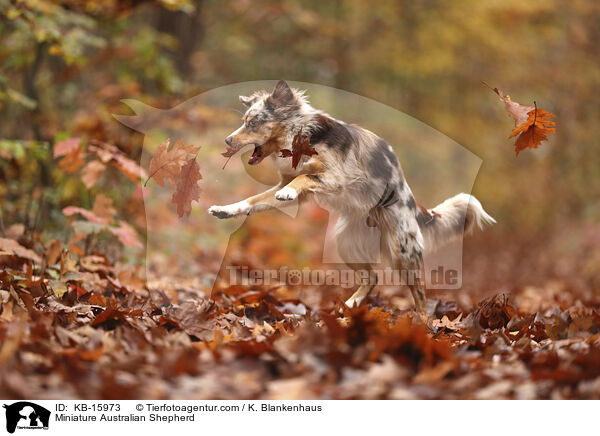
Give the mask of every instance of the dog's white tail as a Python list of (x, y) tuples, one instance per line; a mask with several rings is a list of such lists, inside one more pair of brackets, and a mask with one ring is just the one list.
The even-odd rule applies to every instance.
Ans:
[(481, 204), (475, 197), (464, 193), (461, 193), (446, 200), (434, 208), (427, 211), (419, 209), (417, 217), (421, 231), (425, 241), (425, 251), (430, 252), (434, 251), (445, 244), (470, 232), (477, 226), (480, 228), (487, 224), (492, 224), (496, 222), (490, 215), (486, 213)]

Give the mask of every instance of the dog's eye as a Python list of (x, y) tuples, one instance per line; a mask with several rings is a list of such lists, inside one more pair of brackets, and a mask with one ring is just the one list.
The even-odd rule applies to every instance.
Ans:
[(251, 127), (255, 127), (259, 124), (258, 123), (257, 121), (253, 119), (248, 122), (248, 126)]

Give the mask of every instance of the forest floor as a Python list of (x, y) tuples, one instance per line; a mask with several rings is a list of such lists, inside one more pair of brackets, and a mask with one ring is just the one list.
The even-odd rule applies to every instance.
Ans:
[[(591, 230), (583, 235), (577, 258), (559, 249), (561, 242), (525, 246), (523, 240), (508, 245), (504, 238), (492, 239), (481, 234), (469, 240), (465, 247), (464, 287), (461, 291), (428, 293), (429, 326), (416, 319), (408, 290), (376, 290), (360, 308), (346, 309), (341, 302), (353, 291), (329, 287), (258, 286), (246, 287), (218, 282), (213, 290), (192, 283), (178, 284), (176, 277), (144, 282), (134, 274), (122, 272), (100, 253), (72, 259), (51, 246), (37, 251), (21, 237), (2, 239), (0, 282), (0, 394), (3, 398), (170, 399), (514, 399), (600, 398), (600, 302), (595, 275), (598, 259), (591, 256), (599, 234)], [(30, 267), (36, 261), (47, 265), (43, 275)], [(249, 226), (269, 225), (268, 221), (254, 220)]]

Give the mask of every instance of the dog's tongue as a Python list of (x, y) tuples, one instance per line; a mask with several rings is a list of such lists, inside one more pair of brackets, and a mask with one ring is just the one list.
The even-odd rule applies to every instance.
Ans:
[(253, 154), (251, 156), (248, 161), (248, 164), (252, 165), (258, 162), (258, 161), (262, 156), (262, 151), (261, 146), (257, 146), (259, 145), (255, 146)]

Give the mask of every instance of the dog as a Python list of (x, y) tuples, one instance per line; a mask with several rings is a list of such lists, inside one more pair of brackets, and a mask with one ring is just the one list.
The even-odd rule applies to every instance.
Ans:
[[(229, 152), (233, 153), (248, 145), (254, 145), (254, 150), (248, 161), (248, 165), (257, 165), (269, 156), (273, 159), (280, 176), (279, 184), (264, 192), (233, 204), (209, 207), (208, 212), (219, 219), (244, 215), (282, 206), (282, 202), (301, 201), (312, 195), (319, 203), (330, 207), (339, 213), (335, 234), (339, 255), (354, 270), (366, 270), (356, 291), (345, 303), (349, 307), (360, 305), (377, 283), (377, 276), (367, 260), (372, 258), (372, 228), (376, 227), (381, 235), (377, 249), (384, 262), (396, 269), (418, 272), (408, 284), (418, 313), (425, 314), (426, 295), (421, 275), (424, 249), (432, 250), (474, 228), (494, 223), (494, 219), (485, 212), (480, 202), (472, 196), (462, 193), (448, 199), (430, 211), (418, 205), (405, 178), (398, 159), (391, 146), (375, 134), (359, 126), (338, 120), (310, 105), (304, 92), (292, 88), (281, 79), (272, 92), (259, 91), (249, 96), (240, 96), (240, 101), (247, 109), (243, 117), (243, 124), (225, 139)], [(281, 150), (291, 148), (297, 134), (310, 143), (316, 154), (302, 156), (296, 168), (292, 167), (291, 158), (281, 158)]]

